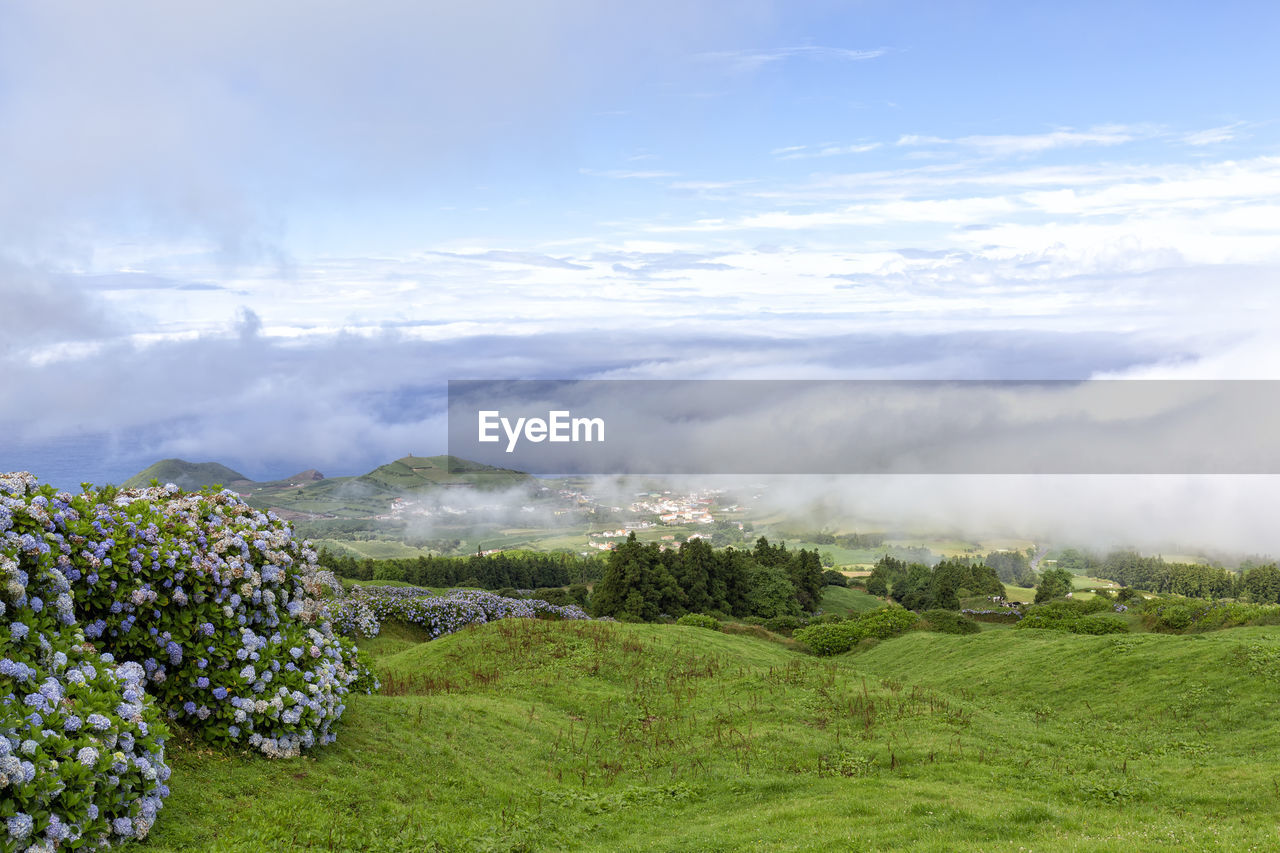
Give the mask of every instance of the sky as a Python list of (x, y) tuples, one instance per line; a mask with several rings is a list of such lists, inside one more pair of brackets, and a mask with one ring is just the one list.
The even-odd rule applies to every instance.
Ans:
[(357, 473), (398, 456), (444, 452), (443, 393), (449, 378), (895, 379), (1280, 378), (1277, 279), (1280, 260), (1280, 128), (1274, 50), (1280, 7), (1267, 2), (1030, 4), (1021, 2), (602, 2), (240, 2), (13, 0), (0, 6), (0, 349), (0, 469), (27, 468), (60, 481), (120, 480), (156, 458), (216, 459), (260, 480), (315, 466), (331, 475)]

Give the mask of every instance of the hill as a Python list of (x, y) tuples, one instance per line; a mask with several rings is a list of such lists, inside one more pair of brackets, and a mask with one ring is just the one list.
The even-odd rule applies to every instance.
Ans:
[(166, 459), (155, 463), (124, 482), (124, 488), (139, 488), (148, 486), (154, 478), (162, 484), (172, 483), (185, 490), (195, 490), (213, 485), (220, 485), (231, 487), (235, 484), (244, 484), (250, 482), (244, 475), (216, 462), (194, 463), (179, 459)]
[(1280, 812), (1274, 791), (1280, 732), (1273, 724), (1280, 630), (1239, 629), (1198, 636), (1090, 637), (1001, 630), (965, 637), (914, 633), (841, 658), (818, 660), (765, 640), (681, 626), (503, 620), (423, 644), (421, 633), (396, 625), (362, 647), (373, 653), (384, 682), (383, 695), (351, 697), (338, 742), (301, 761), (287, 763), (173, 744), (173, 791), (147, 845), (153, 851), (287, 849), (400, 850), (1065, 850), (1270, 849)]
[(484, 488), (499, 488), (531, 482), (534, 478), (526, 473), (486, 465), (452, 456), (443, 456), (429, 457), (407, 456), (379, 468), (357, 479), (402, 492), (414, 491), (435, 486), (476, 486)]
[(242, 494), (252, 505), (277, 511), (286, 517), (297, 518), (317, 517), (366, 518), (388, 513), (396, 499), (447, 487), (480, 490), (501, 489), (534, 483), (535, 478), (522, 472), (485, 465), (456, 457), (441, 455), (429, 457), (407, 456), (359, 476), (326, 478), (317, 470), (311, 469), (281, 480), (256, 482), (218, 463), (192, 463), (177, 459), (159, 461), (125, 482), (128, 487), (146, 486), (154, 478), (163, 483), (172, 482), (185, 489), (197, 489), (208, 485), (221, 484)]

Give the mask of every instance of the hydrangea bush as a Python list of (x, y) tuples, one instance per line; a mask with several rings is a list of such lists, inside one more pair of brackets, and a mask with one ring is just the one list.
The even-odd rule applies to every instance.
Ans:
[(588, 615), (577, 605), (561, 606), (553, 605), (541, 600), (515, 599), (480, 590), (454, 590), (440, 596), (429, 590), (410, 587), (357, 587), (335, 603), (335, 622), (343, 632), (351, 636), (373, 637), (379, 633), (382, 621), (393, 619), (419, 626), (427, 630), (432, 639), (457, 631), (468, 625), (507, 618), (589, 619)]
[(38, 488), (30, 474), (0, 475), (0, 851), (26, 851), (99, 848), (119, 840), (146, 836), (168, 791), (163, 746), (167, 731), (144, 687), (144, 669), (136, 663), (120, 663), (88, 642), (76, 621), (71, 582), (73, 549), (53, 520), (68, 504), (71, 495)]
[(317, 570), (314, 551), (292, 539), (290, 527), (274, 515), (251, 508), (232, 492), (186, 494), (170, 486), (135, 490), (89, 491), (50, 507), (52, 525), (72, 548), (65, 574), (87, 637), (112, 651), (119, 658), (141, 664), (147, 689), (169, 716), (213, 743), (246, 743), (272, 757), (294, 757), (303, 749), (333, 741), (348, 689), (362, 675), (353, 643), (334, 634), (323, 598), (329, 578)]

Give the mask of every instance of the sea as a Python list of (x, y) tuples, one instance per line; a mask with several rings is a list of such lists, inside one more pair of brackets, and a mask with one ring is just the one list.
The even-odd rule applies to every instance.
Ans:
[[(159, 460), (177, 455), (160, 435), (89, 432), (44, 438), (16, 438), (0, 435), (0, 472), (28, 471), (36, 475), (40, 481), (68, 491), (79, 492), (82, 484), (87, 482), (95, 485), (120, 484)], [(192, 462), (219, 462), (255, 480), (263, 481), (284, 478), (307, 468), (319, 467), (326, 476), (360, 474), (388, 460), (362, 458), (347, 460), (343, 470), (328, 470), (315, 460), (264, 460), (254, 457), (209, 453), (203, 454), (197, 451), (183, 451), (181, 457)]]
[(0, 472), (28, 471), (36, 475), (42, 483), (49, 483), (60, 489), (79, 491), (80, 483), (89, 482), (99, 485), (119, 484), (158, 460), (155, 445), (136, 436), (97, 432), (42, 438), (15, 438), (0, 435)]

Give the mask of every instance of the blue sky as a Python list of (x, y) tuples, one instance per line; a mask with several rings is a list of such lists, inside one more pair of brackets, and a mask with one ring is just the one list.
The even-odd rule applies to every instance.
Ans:
[(0, 469), (37, 467), (79, 436), (100, 449), (89, 479), (122, 478), (138, 460), (170, 456), (228, 461), (263, 479), (314, 466), (349, 474), (407, 452), (444, 451), (440, 398), (450, 377), (743, 378), (1081, 378), (1093, 376), (1280, 377), (1280, 347), (1273, 343), (1280, 242), (1280, 157), (1274, 45), (1280, 14), (1273, 3), (1049, 3), (495, 2), (226, 2), (191, 8), (134, 0), (103, 6), (54, 1), (7, 3), (0, 12), (0, 156), (8, 166), (0, 199), (0, 425)]

